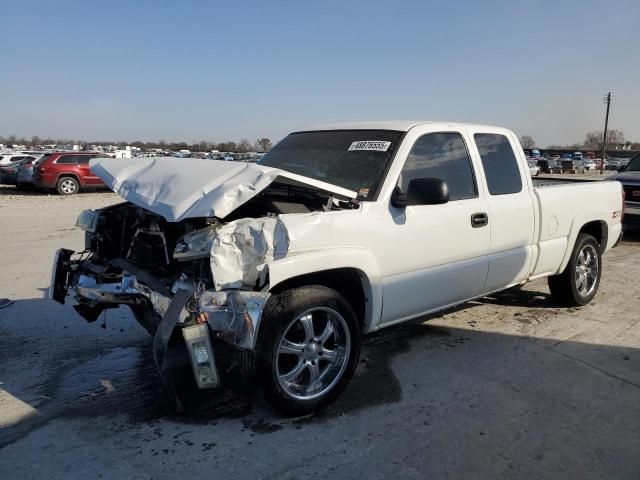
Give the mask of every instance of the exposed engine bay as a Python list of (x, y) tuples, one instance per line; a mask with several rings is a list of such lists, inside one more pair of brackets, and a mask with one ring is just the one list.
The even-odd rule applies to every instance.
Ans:
[[(277, 217), (282, 214), (293, 214), (335, 210), (346, 208), (358, 208), (356, 203), (337, 201), (329, 196), (286, 185), (273, 184), (266, 190), (239, 207), (222, 221), (216, 217), (200, 218), (190, 218), (177, 222), (169, 222), (159, 215), (130, 203), (124, 203), (105, 208), (97, 212), (97, 218), (80, 219), (79, 223), (95, 222), (86, 231), (86, 251), (91, 253), (92, 262), (122, 270), (133, 269), (139, 272), (140, 268), (154, 277), (153, 286), (169, 286), (179, 278), (190, 278), (202, 288), (207, 289), (216, 287), (209, 264), (211, 251), (205, 247), (222, 233), (231, 233), (235, 238), (240, 233), (238, 228), (232, 229), (228, 227), (231, 223), (238, 226), (249, 225), (250, 229), (271, 227), (279, 224)], [(246, 285), (218, 285), (219, 289), (226, 287), (258, 290), (265, 286), (263, 281), (255, 284)], [(283, 245), (279, 243), (279, 254), (284, 256)], [(108, 268), (101, 276), (109, 276)], [(286, 231), (280, 231), (281, 236), (286, 236)], [(95, 214), (82, 212), (90, 217)], [(254, 231), (252, 241), (257, 239)]]

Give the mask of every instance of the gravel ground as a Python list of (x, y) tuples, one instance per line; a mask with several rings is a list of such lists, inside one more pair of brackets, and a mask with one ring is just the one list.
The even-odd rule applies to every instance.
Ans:
[(86, 323), (70, 308), (45, 300), (52, 254), (59, 246), (81, 249), (84, 235), (73, 226), (79, 210), (116, 203), (119, 197), (107, 192), (84, 193), (68, 198), (39, 194), (22, 194), (11, 188), (0, 188), (0, 295), (15, 302), (0, 310), (0, 478), (40, 479), (99, 478), (171, 478), (188, 475), (215, 479), (350, 478), (511, 478), (640, 479), (640, 292), (635, 286), (640, 275), (640, 237), (632, 236), (604, 257), (605, 268), (600, 291), (590, 306), (570, 309), (555, 308), (550, 302), (545, 281), (534, 281), (519, 291), (511, 291), (477, 301), (423, 321), (393, 327), (366, 338), (356, 377), (341, 398), (321, 415), (287, 420), (272, 412), (262, 399), (243, 391), (224, 390), (203, 398), (199, 407), (184, 416), (172, 413), (153, 364), (150, 339), (124, 308), (110, 311), (105, 322)]

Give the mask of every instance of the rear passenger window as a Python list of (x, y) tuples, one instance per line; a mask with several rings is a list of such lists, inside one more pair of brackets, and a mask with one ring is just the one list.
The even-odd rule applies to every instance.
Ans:
[(400, 188), (405, 192), (411, 179), (431, 177), (443, 179), (448, 184), (450, 201), (477, 197), (477, 189), (469, 155), (464, 141), (459, 133), (448, 132), (427, 134), (419, 138), (412, 147), (402, 171), (400, 181)]
[(493, 195), (499, 195), (517, 193), (522, 190), (522, 182), (517, 160), (507, 137), (499, 134), (488, 134), (480, 133), (473, 136), (480, 154), (490, 194)]
[(55, 163), (58, 164), (76, 164), (75, 155), (63, 155), (58, 158)]
[(88, 164), (90, 159), (94, 157), (83, 155), (78, 155), (80, 156), (76, 156), (76, 163), (81, 164)]

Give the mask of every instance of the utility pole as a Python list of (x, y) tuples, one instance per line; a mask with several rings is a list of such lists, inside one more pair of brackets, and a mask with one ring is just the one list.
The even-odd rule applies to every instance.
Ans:
[(602, 158), (601, 165), (600, 174), (603, 174), (606, 151), (607, 138), (608, 122), (610, 108), (611, 98), (611, 92), (607, 92), (609, 93), (604, 97), (604, 102), (607, 106), (606, 111), (604, 131), (603, 137), (602, 154)]

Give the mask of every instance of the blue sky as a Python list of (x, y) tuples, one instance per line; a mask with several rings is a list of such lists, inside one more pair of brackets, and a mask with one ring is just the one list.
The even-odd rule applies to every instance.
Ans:
[(467, 121), (497, 124), (534, 137), (539, 145), (580, 142), (586, 132), (602, 128), (604, 109), (601, 98), (610, 89), (614, 94), (610, 126), (623, 131), (628, 139), (640, 142), (640, 4), (639, 0), (601, 1), (387, 1), (259, 1), (60, 1), (0, 0), (0, 135), (32, 135), (92, 139), (218, 141), (267, 136), (277, 140), (289, 131), (313, 124), (355, 120), (416, 119)]

